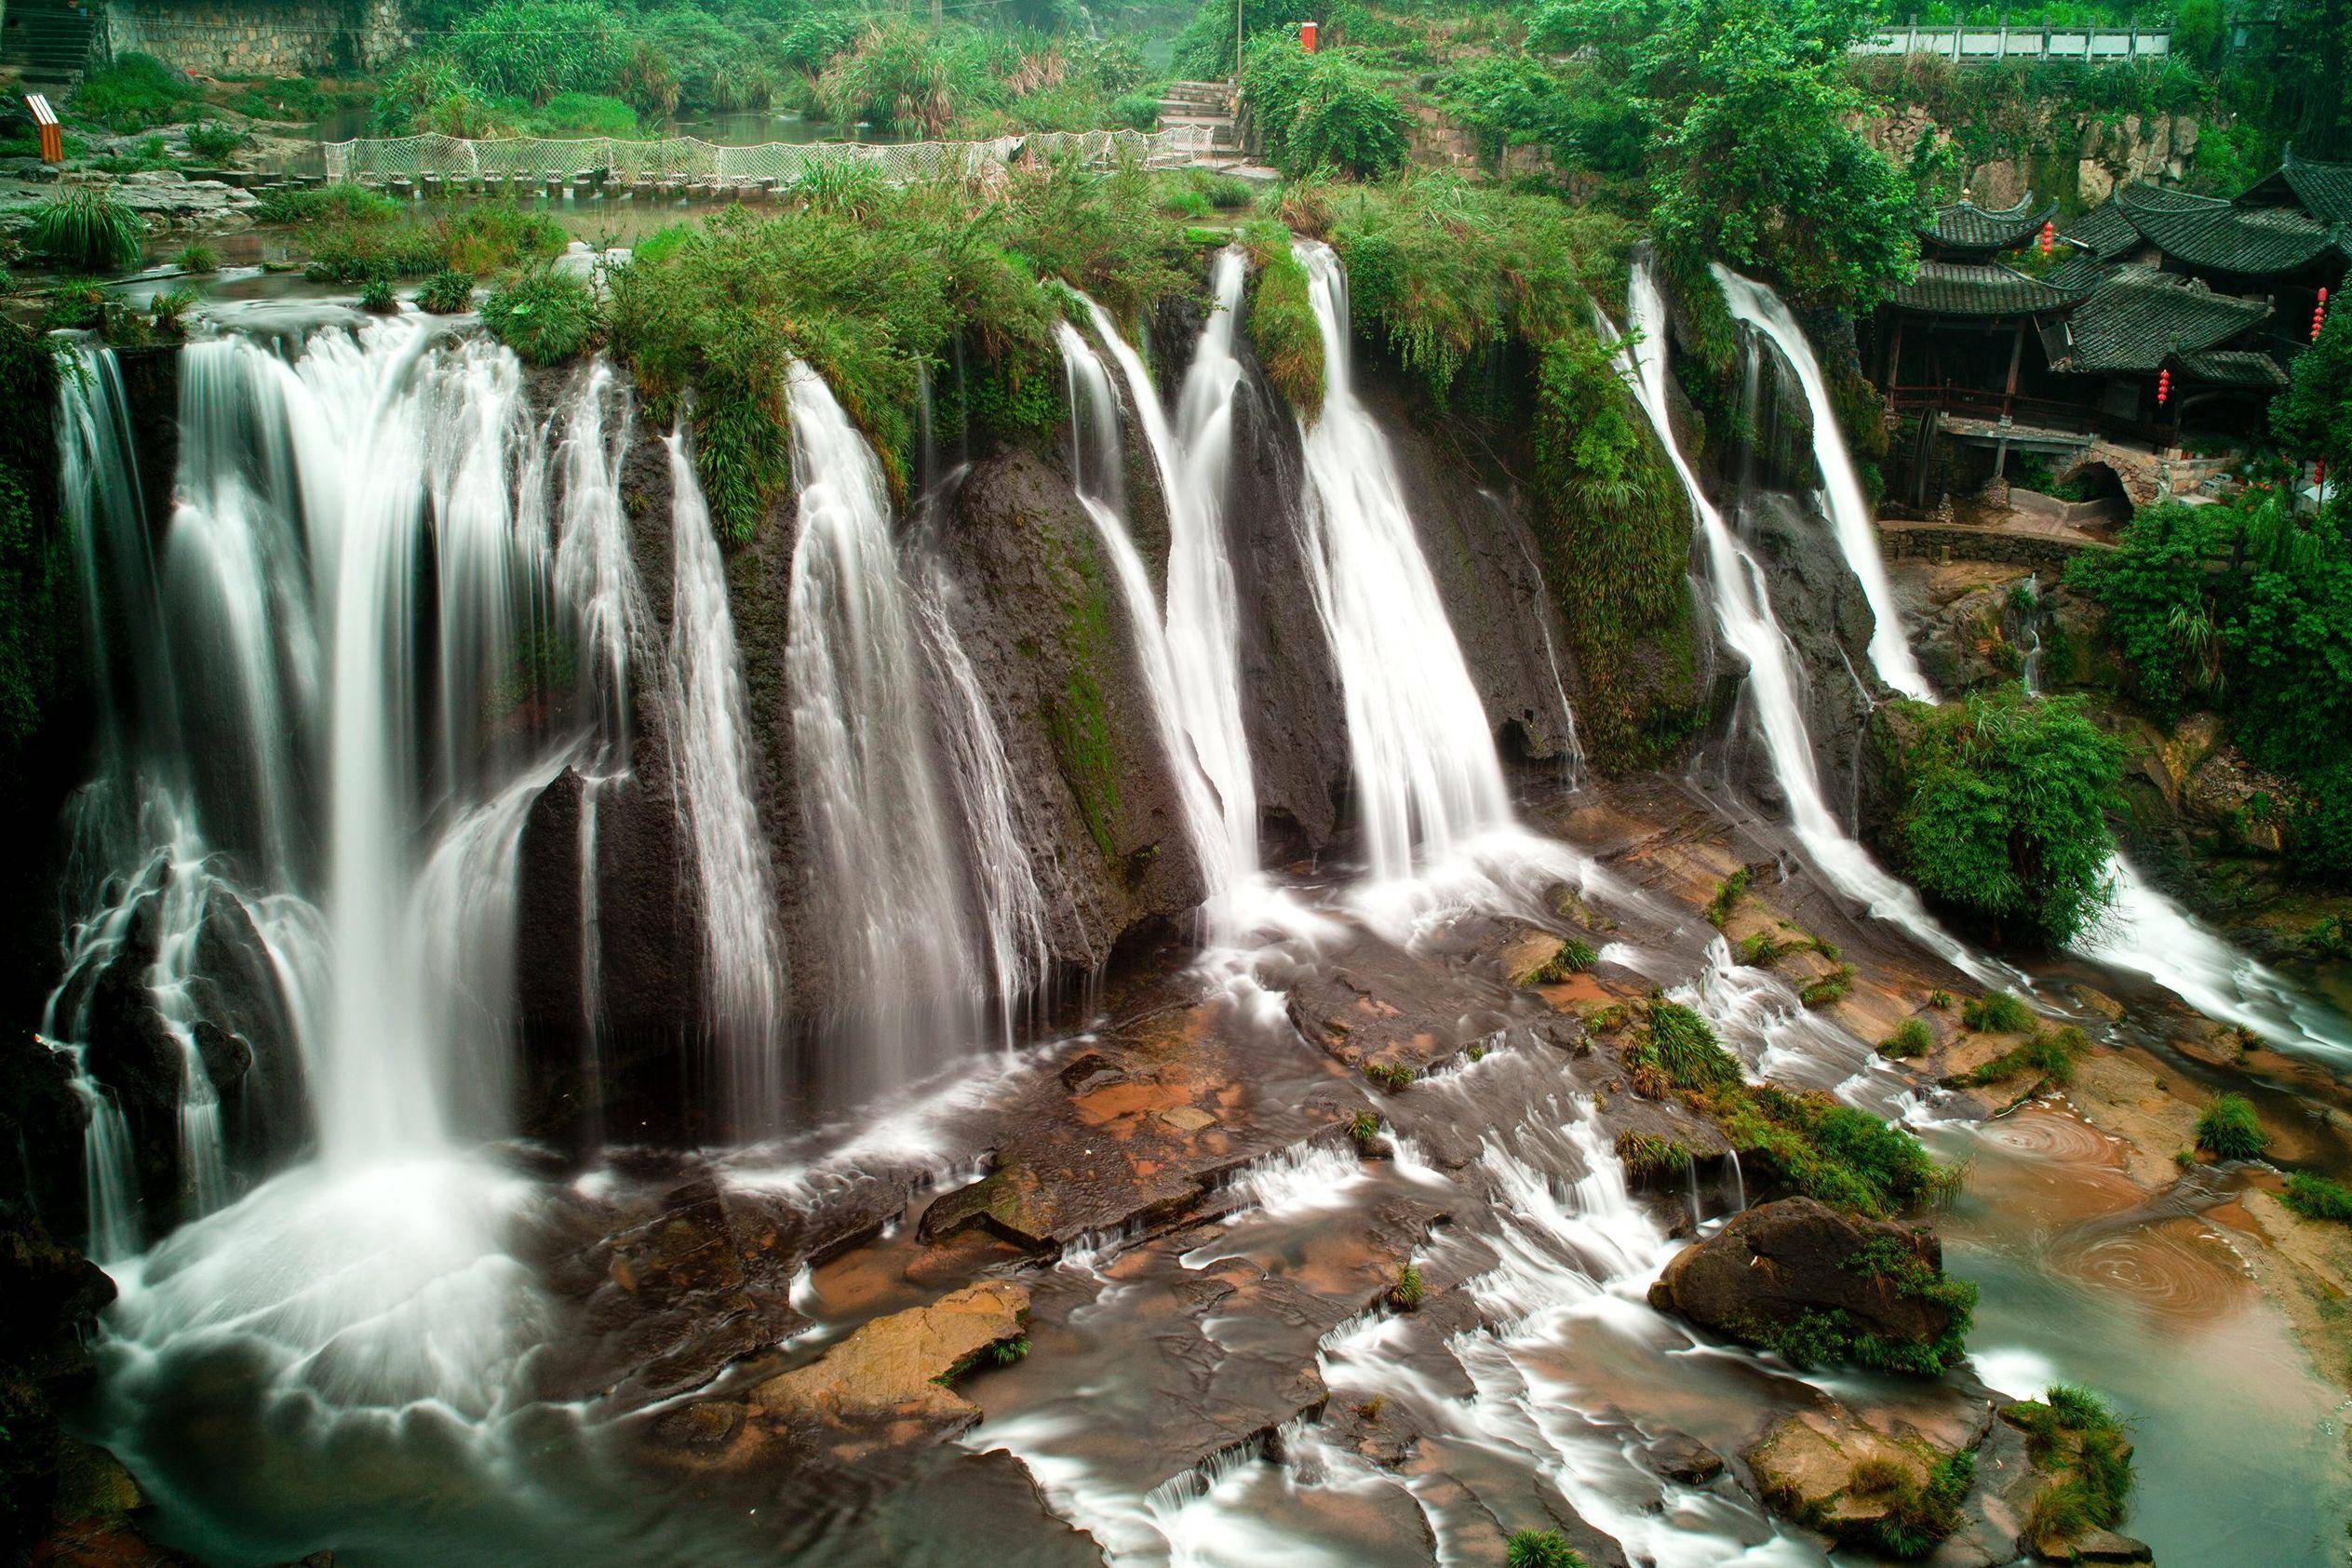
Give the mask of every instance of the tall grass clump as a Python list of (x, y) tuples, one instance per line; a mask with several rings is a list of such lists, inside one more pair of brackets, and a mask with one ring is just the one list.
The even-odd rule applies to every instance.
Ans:
[(2222, 1160), (2259, 1159), (2268, 1146), (2269, 1138), (2250, 1101), (2238, 1093), (2225, 1093), (2213, 1100), (2201, 1114), (2195, 1127), (2196, 1146)]
[(145, 226), (138, 214), (105, 190), (85, 186), (48, 199), (35, 208), (25, 238), (29, 250), (53, 264), (86, 273), (104, 273), (130, 267), (140, 260)]
[(593, 288), (585, 280), (571, 273), (540, 266), (500, 284), (484, 301), (480, 310), (486, 330), (526, 360), (537, 364), (556, 364), (578, 355), (595, 343), (603, 329), (603, 313)]

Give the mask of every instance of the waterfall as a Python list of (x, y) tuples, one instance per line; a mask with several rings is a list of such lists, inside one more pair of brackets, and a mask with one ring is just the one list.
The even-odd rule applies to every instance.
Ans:
[(994, 711), (949, 613), (955, 587), (934, 562), (923, 561), (915, 570), (911, 596), (922, 639), (941, 698), (941, 719), (961, 810), (961, 822), (982, 917), (983, 958), (989, 978), (1000, 1047), (1011, 1049), (1025, 1002), (1043, 982), (1050, 965), (1045, 899), (1015, 806), (1019, 790)]
[(1628, 284), (1634, 337), (1629, 349), (1620, 349), (1620, 371), (1644, 409), (1689, 501), (1704, 546), (1716, 618), (1724, 638), (1748, 664), (1747, 690), (1773, 774), (1788, 802), (1794, 831), (1808, 855), (1835, 886), (1878, 916), (1901, 925), (1928, 947), (1981, 980), (1995, 984), (1995, 972), (1930, 918), (1915, 891), (1885, 871), (1842, 827), (1827, 804), (1799, 698), (1799, 665), (1795, 651), (1775, 618), (1763, 568), (1705, 493), (1675, 441), (1666, 404), (1665, 320), (1662, 302), (1647, 265), (1637, 265)]
[(1759, 330), (1773, 342), (1796, 374), (1808, 400), (1815, 455), (1836, 542), (1847, 565), (1861, 587), (1875, 622), (1869, 645), (1871, 663), (1881, 679), (1905, 695), (1932, 702), (1934, 695), (1909, 646), (1877, 543), (1873, 516), (1843, 438), (1822, 371), (1803, 331), (1778, 295), (1768, 288), (1717, 265), (1714, 270), (1732, 317)]
[(1460, 849), (1473, 835), (1512, 824), (1511, 802), (1484, 710), (1418, 540), (1390, 446), (1351, 386), (1348, 285), (1337, 257), (1327, 246), (1309, 243), (1297, 248), (1307, 272), (1324, 351), (1327, 387), (1323, 413), (1305, 434), (1307, 558), (1316, 603), (1341, 678), (1355, 793), (1373, 878), (1399, 880)]
[(830, 925), (833, 1002), (821, 1083), (828, 1092), (859, 1094), (903, 1085), (949, 1058), (980, 1031), (981, 967), (948, 787), (938, 770), (915, 610), (901, 571), (880, 463), (814, 369), (796, 362), (787, 384), (800, 527), (791, 569), (786, 670), (799, 780), (819, 902)]
[(2072, 944), (2073, 950), (2093, 960), (2150, 978), (2206, 1015), (2246, 1028), (2289, 1052), (2309, 1055), (2338, 1068), (2352, 1066), (2352, 1024), (2339, 1012), (2296, 989), (2272, 970), (2223, 940), (2153, 887), (2120, 852), (2109, 864), (2114, 901), (2100, 919)]
[[(276, 1378), (334, 1406), (438, 1400), (463, 1416), (487, 1411), (538, 1318), (536, 1297), (504, 1237), (525, 1186), (467, 1149), (505, 1131), (520, 826), (544, 784), (609, 746), (616, 654), (591, 608), (633, 603), (615, 480), (625, 420), (608, 370), (585, 372), (551, 420), (534, 418), (513, 355), (411, 315), (320, 331), (280, 346), (230, 335), (182, 351), (176, 503), (157, 543), (148, 545), (112, 366), (69, 379), (59, 423), (103, 699), (94, 776), (76, 799), (66, 977), (45, 1010), (43, 1033), (73, 1056), (86, 1105), (93, 1249), (112, 1262), (121, 1294), (110, 1316), (132, 1382), (164, 1374), (166, 1347), (234, 1336)], [(185, 1062), (178, 1101), (182, 1226), (140, 1257), (128, 1203), (126, 1119), (105, 1078), (113, 1028), (92, 999), (129, 974), (137, 998)], [(199, 1039), (244, 1027), (307, 1095), (316, 1156), (241, 1194), (221, 1138), (222, 1108)], [(570, 653), (585, 647), (598, 676), (567, 680)]]
[(87, 1253), (92, 1261), (105, 1266), (135, 1253), (138, 1242), (131, 1169), (132, 1150), (127, 1121), (112, 1095), (89, 1075), (82, 1048), (43, 1038), (43, 1043), (64, 1052), (73, 1065), (70, 1087), (88, 1116), (83, 1132), (83, 1166), (87, 1215)]
[(2028, 603), (2023, 616), (2024, 632), (2028, 639), (2022, 651), (2020, 669), (2020, 684), (2028, 695), (2037, 697), (2043, 694), (2041, 666), (2045, 652), (2042, 627), (2044, 613), (2037, 574), (2030, 573), (2023, 586)]
[(722, 564), (705, 498), (681, 431), (666, 440), (671, 469), (674, 582), (665, 688), (679, 816), (691, 848), (703, 916), (706, 1015), (714, 1039), (723, 1113), (731, 1129), (745, 1136), (777, 1127), (784, 1096), (784, 945), (775, 921), (776, 897), (767, 847), (753, 800), (749, 718)]
[[(1176, 418), (1171, 422), (1140, 355), (1099, 304), (1087, 301), (1092, 326), (1119, 369), (1160, 476), (1170, 527), (1165, 612), (1158, 645), (1145, 661), (1164, 660), (1165, 703), (1181, 743), (1171, 749), (1180, 772), (1196, 766), (1206, 785), (1214, 813), (1194, 835), (1209, 884), (1211, 939), (1233, 940), (1275, 905), (1260, 877), (1257, 794), (1241, 691), (1239, 590), (1225, 516), (1236, 404), (1243, 375), (1234, 349), (1247, 262), (1242, 250), (1228, 247), (1214, 263), (1212, 304), (1178, 394)], [(1082, 374), (1083, 342), (1065, 339), (1074, 378)], [(1117, 426), (1114, 420), (1097, 422), (1115, 442)], [(1116, 447), (1107, 465), (1116, 471)]]
[[(1163, 752), (1167, 757), (1189, 843), (1203, 870), (1212, 927), (1217, 927), (1237, 878), (1255, 871), (1254, 823), (1244, 864), (1224, 807), (1201, 761), (1176, 671), (1176, 659), (1147, 571), (1127, 527), (1118, 398), (1101, 359), (1077, 328), (1065, 322), (1057, 328), (1071, 395), (1073, 465), (1078, 498), (1095, 527), (1135, 633), (1138, 663)], [(1138, 359), (1138, 403), (1148, 428), (1166, 434), (1166, 424)], [(1178, 531), (1176, 487), (1171, 483), (1167, 490), (1172, 546)], [(1163, 477), (1178, 470), (1172, 449)]]

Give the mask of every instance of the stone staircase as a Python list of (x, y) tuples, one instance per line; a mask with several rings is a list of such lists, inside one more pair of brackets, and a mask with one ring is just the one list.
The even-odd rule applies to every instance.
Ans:
[(15, 0), (6, 6), (5, 20), (0, 20), (0, 64), (17, 69), (21, 83), (30, 86), (68, 86), (77, 81), (90, 65), (98, 22), (93, 7), (66, 0)]
[(1203, 162), (1238, 161), (1243, 154), (1233, 113), (1237, 88), (1230, 82), (1178, 81), (1171, 84), (1160, 104), (1160, 124), (1164, 130), (1187, 127), (1205, 127), (1209, 133), (1208, 150)]

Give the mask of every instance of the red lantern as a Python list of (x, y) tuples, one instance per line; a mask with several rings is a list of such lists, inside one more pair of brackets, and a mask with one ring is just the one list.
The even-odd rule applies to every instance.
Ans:
[(2317, 341), (2324, 325), (2328, 297), (2328, 290), (2323, 287), (2318, 290), (2318, 302), (2315, 307), (2311, 331), (2313, 341)]
[(2160, 371), (2159, 380), (2157, 394), (2157, 401), (2160, 407), (2168, 404), (2171, 380), (2170, 369), (2166, 369)]
[(2046, 220), (2041, 227), (2039, 235), (2039, 248), (2042, 254), (2047, 255), (2050, 253), (2054, 245), (2055, 232), (2054, 221)]

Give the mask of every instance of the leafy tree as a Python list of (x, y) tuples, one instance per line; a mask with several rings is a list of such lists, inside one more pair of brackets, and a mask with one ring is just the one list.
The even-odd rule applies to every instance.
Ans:
[(1349, 51), (1336, 49), (1309, 55), (1285, 40), (1270, 40), (1254, 50), (1243, 82), (1245, 99), (1272, 161), (1294, 179), (1328, 169), (1360, 178), (1390, 173), (1404, 163), (1410, 120), (1402, 106)]
[(2113, 895), (2106, 869), (2114, 843), (2104, 814), (2121, 775), (2122, 750), (2069, 699), (2036, 699), (2011, 687), (1942, 706), (1901, 704), (1895, 727), (1896, 846), (1904, 871), (1924, 893), (1998, 937), (2061, 945), (2090, 925)]
[(1667, 252), (1686, 264), (1713, 259), (1767, 274), (1812, 303), (1852, 311), (1867, 310), (1910, 273), (1915, 261), (1916, 186), (1862, 137), (1853, 122), (1865, 106), (1847, 71), (1847, 47), (1875, 15), (1855, 0), (1544, 0), (1530, 20), (1531, 42), (1543, 48), (1582, 52), (1604, 82), (1620, 84), (1632, 111), (1649, 126), (1653, 227)]
[(2352, 320), (2340, 309), (2327, 321), (2317, 342), (2295, 358), (2290, 389), (2274, 401), (2271, 411), (2273, 429), (2282, 447), (2293, 457), (2322, 460), (2339, 483), (2352, 484)]

